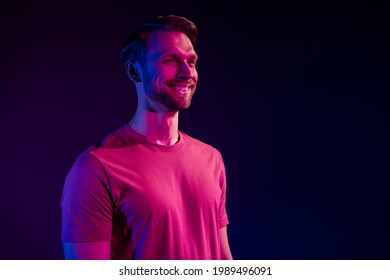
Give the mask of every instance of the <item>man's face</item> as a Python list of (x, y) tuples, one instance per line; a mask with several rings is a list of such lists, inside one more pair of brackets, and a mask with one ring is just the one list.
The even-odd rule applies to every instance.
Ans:
[(188, 37), (184, 33), (173, 31), (153, 31), (150, 35), (147, 41), (146, 46), (145, 65), (142, 70), (142, 79), (145, 91), (145, 95), (151, 99), (163, 105), (169, 110), (178, 111), (189, 107), (196, 87), (198, 76), (195, 66), (197, 57), (192, 44)]

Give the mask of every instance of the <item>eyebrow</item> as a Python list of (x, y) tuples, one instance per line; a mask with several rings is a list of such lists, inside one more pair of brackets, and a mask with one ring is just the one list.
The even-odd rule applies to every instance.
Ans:
[[(154, 57), (181, 57), (175, 53), (168, 53), (161, 52), (157, 53), (151, 56)], [(197, 60), (198, 58), (199, 57), (195, 54), (192, 54), (188, 56), (189, 59), (193, 59)]]

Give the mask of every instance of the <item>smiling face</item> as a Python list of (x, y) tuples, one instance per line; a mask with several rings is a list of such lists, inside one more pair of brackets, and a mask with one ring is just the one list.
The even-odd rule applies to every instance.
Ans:
[(145, 96), (152, 101), (160, 104), (169, 111), (177, 111), (185, 109), (189, 107), (196, 87), (198, 76), (195, 66), (196, 66), (197, 55), (189, 38), (183, 33), (176, 31), (162, 31), (154, 31), (150, 34), (146, 43), (145, 62), (145, 66), (141, 68), (143, 88)]

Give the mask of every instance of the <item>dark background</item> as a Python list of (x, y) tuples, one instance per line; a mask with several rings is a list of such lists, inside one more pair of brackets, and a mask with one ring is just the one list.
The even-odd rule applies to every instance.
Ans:
[(0, 169), (0, 259), (62, 259), (60, 201), (64, 179), (75, 159), (82, 151), (122, 125), (130, 119), (136, 104), (135, 90), (125, 75), (119, 59), (119, 48), (126, 35), (142, 21), (155, 15), (174, 14), (186, 16), (198, 25), (200, 37), (196, 47), (199, 57), (199, 84), (191, 108), (180, 114), (180, 130), (215, 146), (222, 152), (227, 169), (228, 189), (229, 238), (234, 259), (390, 259), (389, 159), (388, 114), (389, 75), (389, 11), (382, 2), (369, 1), (357, 3), (335, 2), (296, 3), (275, 1), (270, 4), (258, 4), (254, 1), (224, 2), (153, 1), (108, 1), (52, 2), (15, 1), (2, 5), (0, 15), (1, 46), (0, 99), (1, 164)]

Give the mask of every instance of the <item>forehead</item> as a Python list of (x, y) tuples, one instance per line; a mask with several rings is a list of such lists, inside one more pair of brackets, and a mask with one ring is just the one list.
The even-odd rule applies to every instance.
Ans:
[(195, 55), (195, 51), (192, 44), (190, 40), (184, 33), (176, 31), (166, 30), (158, 30), (150, 33), (146, 42), (146, 48), (147, 54), (153, 56), (158, 55), (162, 55), (168, 53), (176, 54)]

